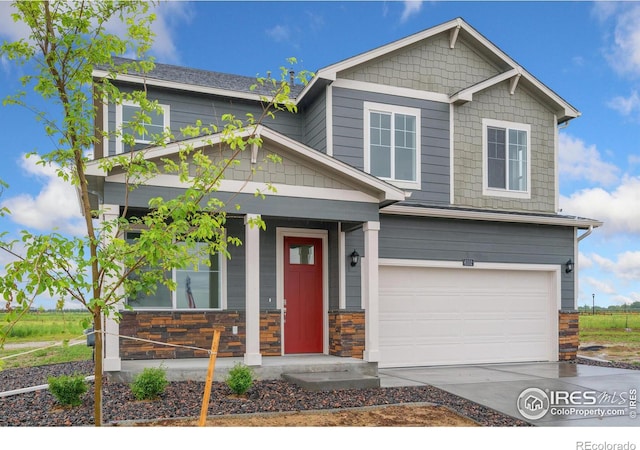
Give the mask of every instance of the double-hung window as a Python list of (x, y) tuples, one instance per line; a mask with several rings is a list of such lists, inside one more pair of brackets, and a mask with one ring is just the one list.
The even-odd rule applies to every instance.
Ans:
[(399, 187), (409, 189), (420, 189), (420, 109), (412, 108), (366, 102), (364, 102), (364, 153), (365, 171), (379, 178), (384, 179)]
[(483, 119), (483, 156), (484, 178), (483, 189), (484, 195), (520, 198), (530, 198), (530, 164), (531, 152), (530, 148), (531, 130), (530, 125), (509, 122)]
[[(226, 261), (221, 254), (210, 255), (209, 265), (200, 263), (198, 268), (188, 267), (176, 269), (164, 275), (171, 278), (176, 284), (176, 290), (172, 292), (163, 284), (159, 284), (155, 292), (149, 295), (140, 292), (135, 298), (128, 298), (128, 304), (135, 309), (223, 309), (223, 292), (224, 288), (223, 277), (223, 271)], [(127, 235), (128, 240), (135, 239), (139, 234), (134, 232)], [(206, 244), (196, 244), (196, 246), (203, 246)], [(194, 251), (198, 251), (197, 247)]]
[(116, 106), (116, 128), (120, 130), (122, 135), (132, 135), (134, 138), (134, 146), (126, 145), (120, 134), (116, 140), (116, 153), (124, 153), (144, 148), (155, 142), (170, 125), (170, 109), (168, 105), (159, 105), (160, 109), (158, 112), (154, 111), (150, 111), (145, 114), (149, 120), (142, 127), (134, 126), (139, 120), (138, 116), (141, 112), (140, 106), (131, 102), (124, 102)]

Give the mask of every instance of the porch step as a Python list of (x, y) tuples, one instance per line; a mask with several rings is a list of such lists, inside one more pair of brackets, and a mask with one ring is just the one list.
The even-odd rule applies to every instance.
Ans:
[(299, 386), (304, 389), (314, 391), (321, 391), (353, 389), (375, 388), (380, 387), (380, 381), (379, 377), (346, 371), (330, 371), (326, 372), (285, 373), (283, 373), (282, 378), (291, 383)]

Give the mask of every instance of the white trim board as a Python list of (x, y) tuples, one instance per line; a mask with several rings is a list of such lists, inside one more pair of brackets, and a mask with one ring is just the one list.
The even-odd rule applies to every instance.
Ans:
[(544, 216), (540, 216), (532, 214), (510, 214), (487, 211), (469, 211), (457, 209), (447, 209), (400, 205), (392, 205), (379, 210), (384, 214), (424, 217), (445, 218), (469, 220), (473, 220), (497, 222), (508, 222), (564, 226), (569, 226), (583, 229), (591, 227), (597, 227), (602, 226), (602, 222), (590, 219), (580, 218)]

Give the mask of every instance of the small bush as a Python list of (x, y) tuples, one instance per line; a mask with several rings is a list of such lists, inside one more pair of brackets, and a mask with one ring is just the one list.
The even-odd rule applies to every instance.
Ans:
[(82, 395), (86, 393), (88, 389), (88, 386), (84, 376), (79, 374), (71, 376), (63, 375), (61, 376), (48, 378), (49, 390), (59, 403), (65, 406), (80, 406), (82, 403)]
[(157, 398), (164, 392), (168, 382), (166, 378), (166, 370), (162, 368), (145, 368), (141, 373), (136, 376), (131, 386), (132, 391), (137, 400), (152, 400)]
[(239, 363), (238, 363), (231, 369), (230, 369), (225, 381), (227, 385), (235, 394), (240, 395), (245, 394), (249, 388), (253, 385), (254, 377), (253, 370), (249, 367)]

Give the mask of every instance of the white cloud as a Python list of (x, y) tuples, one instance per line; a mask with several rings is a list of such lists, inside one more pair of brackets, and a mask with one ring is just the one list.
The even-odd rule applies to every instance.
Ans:
[[(175, 41), (175, 35), (179, 32), (178, 28), (190, 23), (194, 15), (192, 6), (189, 2), (175, 1), (161, 2), (155, 6), (150, 6), (149, 13), (153, 13), (157, 16), (151, 26), (151, 30), (155, 34), (151, 52), (163, 62), (172, 63), (179, 63), (180, 57)], [(10, 14), (16, 10), (10, 2), (0, 0), (0, 36), (10, 41), (14, 41), (23, 38), (28, 38), (30, 34), (29, 28), (22, 22), (14, 22)], [(126, 25), (115, 17), (106, 26), (107, 32), (123, 36), (126, 32)], [(1, 60), (3, 69), (5, 62)]]
[(272, 28), (266, 30), (266, 34), (273, 40), (276, 42), (284, 42), (289, 40), (291, 32), (288, 26), (277, 25)]
[(175, 35), (179, 28), (189, 24), (192, 20), (194, 13), (190, 6), (189, 2), (173, 1), (167, 2), (160, 2), (155, 8), (156, 19), (153, 23), (151, 28), (155, 34), (152, 52), (162, 61), (168, 63), (180, 63), (180, 55), (175, 42)]
[(632, 166), (640, 164), (640, 155), (630, 154), (627, 159), (630, 166)]
[(640, 280), (640, 251), (628, 251), (618, 255), (616, 267), (616, 274), (619, 278), (627, 280)]
[(607, 105), (625, 117), (630, 116), (635, 112), (640, 112), (640, 97), (637, 91), (635, 89), (629, 97), (618, 96), (609, 101)]
[(603, 185), (611, 185), (618, 181), (618, 174), (621, 170), (613, 164), (603, 161), (600, 154), (595, 145), (588, 145), (582, 140), (565, 133), (559, 133), (559, 170), (562, 178), (577, 179), (582, 179), (593, 183), (597, 183)]
[(622, 233), (640, 234), (640, 178), (625, 176), (620, 185), (610, 192), (600, 188), (591, 188), (578, 191), (568, 196), (560, 196), (560, 205), (564, 214), (593, 218), (604, 222), (603, 231), (609, 234)]
[(16, 10), (11, 2), (4, 1), (0, 1), (0, 36), (10, 41), (15, 41), (28, 38), (30, 34), (29, 28), (22, 22), (15, 22), (11, 16)]
[(422, 7), (423, 0), (416, 1), (408, 0), (403, 2), (404, 3), (404, 7), (401, 18), (401, 22), (405, 22), (412, 16), (419, 13)]
[(306, 17), (306, 24), (311, 30), (315, 32), (319, 32), (323, 28), (325, 24), (324, 17), (321, 15), (308, 11), (305, 13)]
[(615, 268), (615, 262), (610, 259), (594, 253), (591, 256), (592, 261), (604, 270), (610, 272), (614, 270)]
[[(590, 259), (594, 265), (604, 272), (611, 273), (619, 280), (631, 281), (640, 280), (640, 251), (627, 251), (617, 255), (615, 260), (604, 257), (596, 253), (589, 255)], [(599, 282), (604, 286), (604, 282), (597, 281), (592, 278), (585, 278), (584, 280), (595, 286)], [(615, 289), (607, 289), (605, 293), (615, 293)]]
[(618, 8), (605, 8), (608, 17), (613, 17), (615, 24), (613, 35), (613, 41), (610, 45), (606, 56), (611, 66), (621, 74), (626, 74), (636, 76), (640, 75), (640, 6), (634, 4), (630, 2)]
[(578, 266), (581, 269), (588, 269), (592, 267), (593, 267), (593, 262), (591, 258), (585, 254), (579, 251)]
[(56, 175), (56, 168), (50, 165), (37, 165), (35, 158), (27, 158), (23, 156), (19, 164), (30, 178), (42, 181), (43, 187), (37, 195), (21, 194), (7, 199), (1, 204), (11, 211), (10, 219), (19, 225), (40, 231), (50, 231), (57, 229), (61, 232), (73, 234), (82, 234), (84, 230), (84, 222), (81, 215), (75, 188)]
[[(161, 2), (156, 6), (151, 6), (149, 12), (157, 16), (151, 25), (151, 30), (154, 34), (152, 47), (150, 53), (156, 56), (160, 62), (169, 63), (180, 63), (180, 55), (175, 42), (176, 29), (190, 23), (194, 15), (189, 2), (169, 1), (171, 2)], [(127, 25), (116, 18), (114, 18), (107, 23), (106, 28), (108, 33), (124, 36), (126, 33)], [(125, 55), (129, 57), (135, 58), (135, 55)]]
[(622, 304), (630, 304), (640, 300), (640, 293), (634, 292), (629, 293), (631, 294), (625, 295), (617, 295), (611, 298), (611, 301), (615, 303)]
[(591, 286), (601, 293), (608, 294), (616, 294), (616, 290), (614, 286), (610, 282), (606, 282), (601, 280), (590, 277), (586, 277), (581, 280), (583, 281)]

